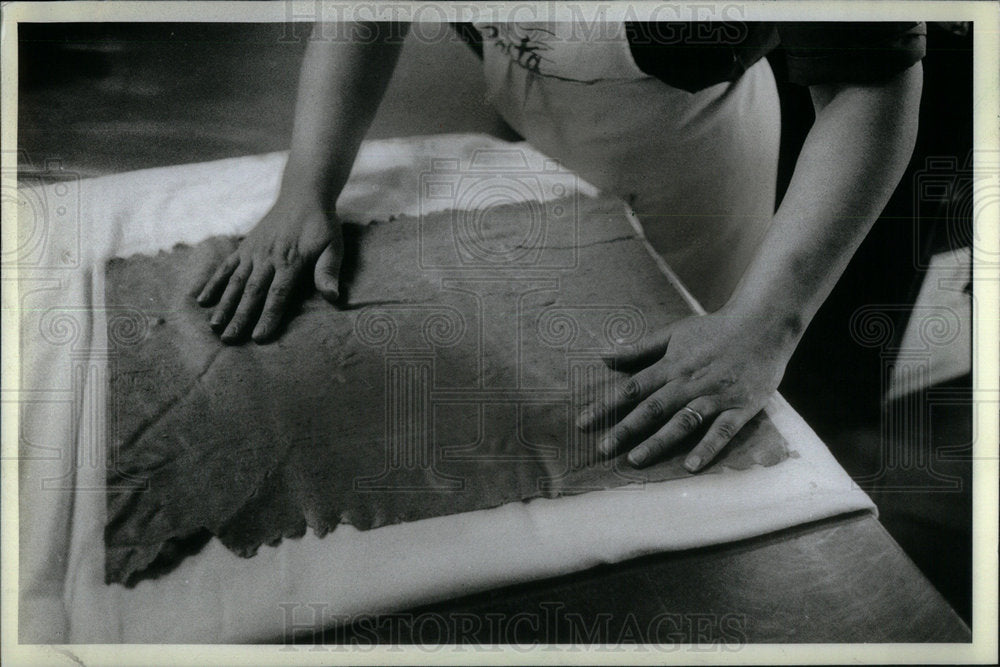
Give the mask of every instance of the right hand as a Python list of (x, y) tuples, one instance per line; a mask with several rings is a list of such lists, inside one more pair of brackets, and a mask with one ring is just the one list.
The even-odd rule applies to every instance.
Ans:
[(199, 293), (196, 301), (202, 306), (216, 305), (210, 321), (211, 326), (225, 344), (237, 343), (252, 329), (252, 339), (258, 343), (266, 342), (277, 334), (295, 287), (306, 271), (312, 270), (315, 287), (329, 302), (334, 303), (339, 297), (339, 274), (343, 253), (343, 239), (339, 220), (313, 198), (283, 199), (280, 195), (278, 201), (242, 241), (239, 246), (218, 268)]

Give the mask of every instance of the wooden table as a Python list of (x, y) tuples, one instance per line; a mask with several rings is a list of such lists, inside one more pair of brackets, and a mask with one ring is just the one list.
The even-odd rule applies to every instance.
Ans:
[(353, 625), (295, 638), (294, 642), (369, 645), (373, 643), (516, 643), (520, 644), (575, 643), (580, 644), (649, 642), (714, 644), (734, 648), (746, 643), (875, 642), (970, 642), (972, 633), (870, 513), (842, 516), (731, 544), (650, 556), (549, 580), (513, 586), (390, 615), (357, 620)]

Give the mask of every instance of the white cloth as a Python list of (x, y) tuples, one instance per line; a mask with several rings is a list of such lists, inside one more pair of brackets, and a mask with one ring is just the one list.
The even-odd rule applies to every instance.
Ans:
[(598, 26), (566, 22), (483, 24), (477, 26), (483, 36), (484, 69), (489, 98), (508, 123), (539, 150), (556, 159), (601, 190), (627, 200), (640, 218), (647, 238), (710, 312), (725, 303), (759, 246), (774, 214), (781, 113), (776, 86), (766, 59), (751, 66), (737, 82), (717, 84), (695, 93), (674, 88), (642, 72), (633, 60), (623, 24), (610, 22)]
[[(241, 559), (214, 540), (167, 575), (129, 589), (103, 583), (106, 356), (103, 267), (108, 257), (166, 249), (179, 242), (195, 243), (210, 235), (245, 233), (267, 210), (276, 194), (285, 155), (272, 154), (135, 172), (43, 188), (29, 195), (50, 203), (36, 222), (47, 230), (36, 268), (21, 270), (22, 364), (20, 443), (20, 559), (19, 634), (22, 642), (81, 643), (151, 642), (174, 643), (258, 641), (280, 637), (286, 629), (286, 605), (301, 605), (296, 622), (312, 618), (306, 604), (318, 604), (317, 628), (343, 615), (386, 612), (509, 584), (559, 575), (658, 551), (690, 548), (744, 538), (849, 511), (874, 509), (802, 420), (778, 397), (767, 410), (795, 453), (776, 466), (531, 502), (389, 526), (365, 532), (344, 525), (321, 540), (312, 534), (263, 549), (253, 558)], [(453, 157), (464, 168), (476, 149), (516, 149), (539, 174), (546, 158), (524, 145), (512, 146), (484, 136), (456, 135), (365, 143), (339, 207), (347, 219), (388, 219), (392, 214), (418, 213), (420, 180), (432, 157)]]

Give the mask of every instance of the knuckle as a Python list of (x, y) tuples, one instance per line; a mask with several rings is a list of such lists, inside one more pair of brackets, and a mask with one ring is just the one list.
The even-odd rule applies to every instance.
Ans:
[(697, 382), (707, 378), (711, 370), (709, 366), (698, 366), (686, 370), (684, 374), (686, 375), (688, 380), (692, 382)]
[(739, 430), (735, 423), (728, 421), (724, 421), (716, 425), (715, 431), (717, 436), (723, 441), (727, 441), (733, 438)]
[(701, 444), (698, 449), (702, 459), (706, 460), (714, 458), (721, 448), (721, 444), (716, 441), (709, 441)]
[(275, 282), (271, 287), (270, 292), (273, 297), (280, 300), (287, 298), (291, 292), (291, 288), (289, 284), (285, 282)]
[(678, 424), (681, 429), (686, 432), (695, 430), (699, 425), (697, 418), (691, 412), (684, 410), (676, 414), (676, 419), (678, 420)]
[(283, 266), (292, 266), (297, 264), (301, 261), (302, 256), (297, 246), (292, 245), (285, 248), (278, 254), (278, 259)]
[(654, 420), (662, 420), (665, 414), (665, 409), (662, 402), (658, 399), (654, 397), (647, 400), (643, 405), (643, 414), (648, 418)]
[(727, 390), (737, 385), (739, 381), (739, 377), (731, 373), (723, 373), (713, 378), (713, 385), (720, 390)]
[(745, 408), (753, 402), (750, 396), (740, 393), (730, 392), (716, 395), (716, 405), (719, 410), (739, 410)]
[(641, 389), (638, 381), (631, 377), (630, 379), (620, 384), (617, 393), (622, 400), (629, 401), (634, 401), (639, 398)]

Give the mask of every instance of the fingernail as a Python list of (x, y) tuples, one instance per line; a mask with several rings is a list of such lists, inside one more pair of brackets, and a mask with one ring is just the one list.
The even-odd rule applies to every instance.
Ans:
[(585, 429), (593, 420), (593, 412), (589, 409), (585, 409), (580, 412), (576, 421), (576, 427), (581, 430)]
[(699, 456), (694, 455), (689, 457), (685, 460), (684, 465), (690, 472), (695, 472), (701, 467), (702, 461)]
[(322, 288), (321, 287), (320, 291), (324, 299), (331, 303), (335, 302), (340, 298), (339, 291), (339, 287), (334, 287), (326, 286)]
[(612, 443), (610, 437), (605, 437), (598, 442), (597, 449), (599, 454), (603, 456), (607, 456), (611, 454), (613, 448)]
[(640, 466), (646, 461), (649, 455), (649, 450), (645, 447), (638, 447), (628, 454), (628, 459), (631, 464), (635, 466)]

